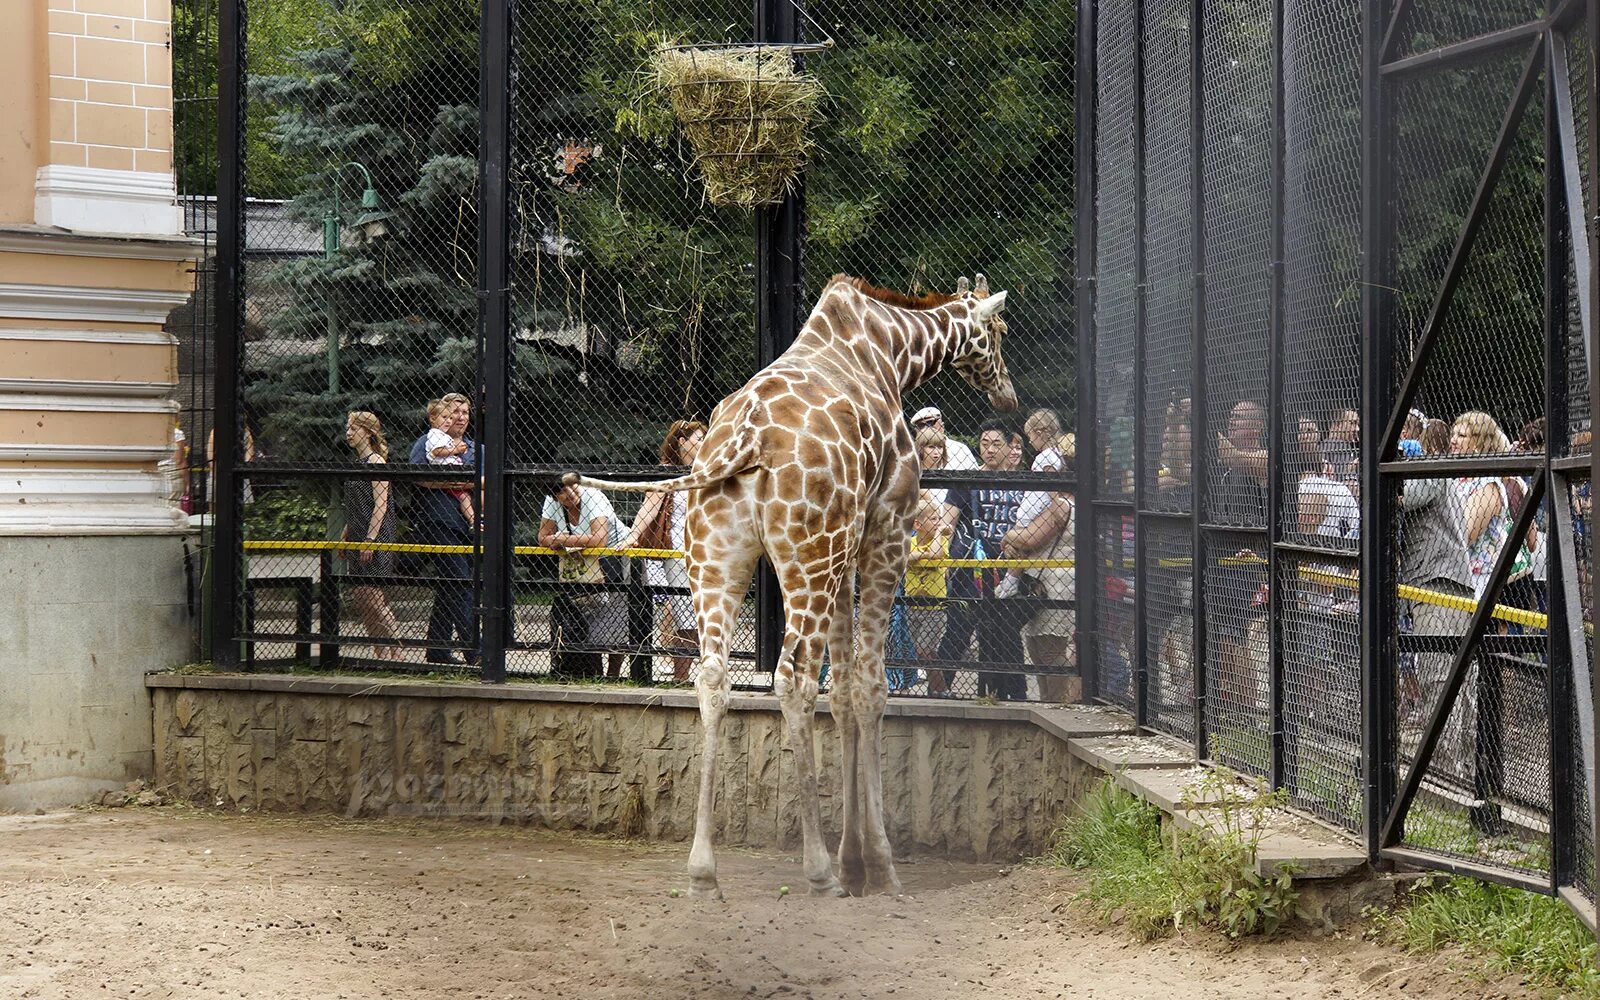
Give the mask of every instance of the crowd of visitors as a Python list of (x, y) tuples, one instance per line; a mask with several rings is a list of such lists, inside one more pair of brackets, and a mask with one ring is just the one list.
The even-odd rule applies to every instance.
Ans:
[[(928, 694), (948, 695), (960, 664), (976, 665), (978, 693), (1008, 700), (1027, 697), (1027, 676), (1037, 676), (1037, 697), (1052, 701), (1076, 700), (1081, 691), (1076, 662), (1074, 497), (1069, 489), (1029, 489), (1026, 481), (1000, 475), (991, 485), (976, 477), (919, 490), (909, 568), (897, 600), (891, 688), (906, 691), (926, 678)], [(1508, 537), (1529, 488), (1518, 476), (1465, 476), (1406, 479), (1400, 492), (1399, 581), (1409, 588), (1398, 609), (1403, 629), (1426, 635), (1461, 635), (1473, 602), (1483, 598), (1497, 557), (1507, 543), (1519, 546), (1500, 604), (1542, 611), (1546, 526), (1539, 517), (1521, 538)], [(561, 590), (550, 608), (551, 647), (558, 671), (620, 677), (629, 637), (626, 559), (585, 555), (593, 548), (683, 550), (688, 498), (682, 493), (647, 495), (630, 527), (602, 492), (587, 488), (553, 487), (543, 501), (537, 542), (557, 551)], [(1295, 511), (1282, 528), (1309, 544), (1350, 550), (1360, 535), (1360, 418), (1352, 409), (1336, 409), (1325, 424), (1311, 414), (1297, 419), (1284, 443)], [(1019, 425), (990, 419), (977, 430), (977, 453), (949, 435), (941, 409), (927, 405), (909, 420), (923, 472), (1064, 474), (1076, 465), (1075, 439), (1050, 409), (1035, 410)], [(1222, 703), (1258, 703), (1263, 696), (1259, 620), (1264, 618), (1265, 551), (1248, 540), (1208, 570), (1209, 633), (1214, 649), (1215, 695)], [(399, 494), (377, 474), (344, 485), (345, 542), (379, 544), (342, 553), (352, 601), (378, 660), (401, 660), (400, 629), (383, 591), (400, 562), (386, 545), (397, 540)], [(1231, 406), (1208, 454), (1208, 520), (1250, 528), (1264, 525), (1269, 495), (1266, 409), (1248, 398)], [(433, 562), (425, 657), (429, 663), (471, 663), (477, 642), (471, 556), (447, 551), (428, 554)], [(1403, 456), (1436, 457), (1543, 449), (1543, 421), (1527, 424), (1513, 443), (1490, 414), (1471, 410), (1448, 422), (1412, 410), (1401, 434)], [(689, 681), (698, 637), (682, 558), (641, 558), (641, 580), (651, 597), (650, 644), (672, 651), (672, 679)], [(415, 481), (406, 515), (406, 542), (430, 546), (469, 547), (479, 529), (472, 481), (454, 477)], [(461, 470), (477, 465), (469, 400), (453, 392), (427, 404), (427, 426), (409, 449), (411, 464)], [(1191, 402), (1180, 398), (1166, 406), (1153, 503), (1182, 511), (1193, 501)], [(1325, 566), (1300, 581), (1292, 614), (1321, 621), (1353, 610), (1354, 588)], [(1450, 654), (1428, 652), (1402, 659), (1407, 702), (1426, 705), (1442, 683)], [(376, 415), (356, 410), (348, 415), (345, 439), (360, 463), (386, 464), (390, 447)], [(705, 435), (703, 423), (680, 419), (668, 427), (657, 454), (662, 467), (692, 466)]]

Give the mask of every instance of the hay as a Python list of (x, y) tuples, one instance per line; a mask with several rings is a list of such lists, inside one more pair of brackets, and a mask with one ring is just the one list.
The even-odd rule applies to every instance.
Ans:
[(785, 47), (699, 48), (662, 48), (656, 54), (654, 64), (657, 85), (665, 92), (680, 127), (692, 148), (710, 203), (721, 206), (752, 207), (779, 203), (795, 184), (813, 143), (809, 132), (824, 90), (814, 77), (797, 72), (792, 53)]

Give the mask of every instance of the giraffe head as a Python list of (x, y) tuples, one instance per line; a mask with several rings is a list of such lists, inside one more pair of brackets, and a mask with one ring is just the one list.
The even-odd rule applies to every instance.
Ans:
[(986, 394), (992, 407), (999, 412), (1011, 412), (1017, 407), (1017, 397), (1001, 352), (1002, 337), (1007, 328), (1000, 316), (1007, 300), (1007, 291), (990, 294), (986, 277), (981, 273), (976, 276), (976, 287), (969, 289), (966, 277), (959, 280), (957, 291), (958, 300), (967, 306), (970, 331), (950, 364), (967, 383), (977, 390)]

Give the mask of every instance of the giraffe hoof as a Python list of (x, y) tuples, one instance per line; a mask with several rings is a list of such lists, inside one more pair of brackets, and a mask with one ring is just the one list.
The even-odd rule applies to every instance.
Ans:
[(691, 899), (704, 899), (722, 901), (724, 897), (719, 885), (713, 881), (708, 885), (692, 883), (688, 894)]
[(863, 895), (883, 894), (895, 896), (903, 895), (903, 890), (901, 884), (897, 878), (892, 876), (887, 879), (873, 879), (868, 881), (863, 890)]
[(844, 897), (849, 894), (837, 878), (832, 877), (821, 883), (811, 883), (809, 895), (813, 896)]

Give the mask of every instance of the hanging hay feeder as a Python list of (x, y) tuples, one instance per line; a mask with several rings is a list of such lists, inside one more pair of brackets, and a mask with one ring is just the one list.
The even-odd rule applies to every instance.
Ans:
[(824, 91), (817, 79), (796, 69), (795, 51), (815, 51), (831, 46), (831, 40), (825, 45), (787, 45), (662, 46), (654, 55), (655, 81), (666, 95), (679, 126), (690, 145), (710, 203), (720, 206), (754, 207), (780, 203), (795, 184), (812, 147), (811, 129)]

